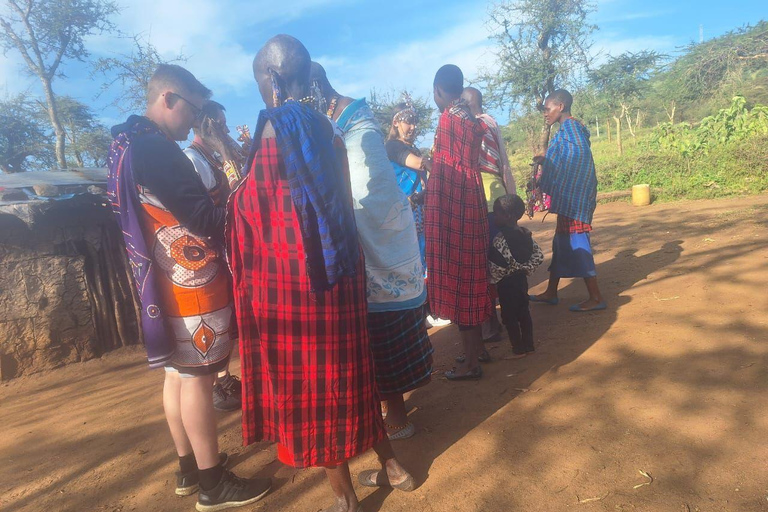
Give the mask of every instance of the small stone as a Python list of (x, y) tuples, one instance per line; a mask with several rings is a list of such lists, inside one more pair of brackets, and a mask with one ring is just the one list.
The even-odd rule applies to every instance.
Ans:
[(34, 185), (33, 189), (36, 195), (44, 197), (55, 197), (59, 195), (59, 191), (58, 187), (53, 185), (42, 184), (40, 185)]

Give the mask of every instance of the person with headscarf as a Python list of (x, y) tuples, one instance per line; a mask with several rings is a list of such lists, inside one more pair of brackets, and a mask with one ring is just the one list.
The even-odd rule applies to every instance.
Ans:
[(355, 220), (345, 147), (331, 120), (314, 110), (310, 87), (310, 55), (300, 41), (285, 34), (270, 38), (254, 57), (254, 75), (267, 108), (261, 111), (254, 133), (244, 180), (229, 199), (227, 239), (240, 338), (243, 391), (243, 435), (246, 445), (266, 439), (277, 442), (279, 461), (294, 467), (324, 467), (337, 501), (326, 512), (355, 512), (361, 510), (350, 477), (348, 460), (374, 447), (382, 467), (359, 474), (362, 485), (376, 486), (385, 485), (406, 491), (414, 489), (414, 480), (393, 455), (382, 418), (367, 327), (366, 275)]
[(384, 147), (382, 132), (365, 99), (356, 100), (339, 94), (331, 85), (322, 66), (313, 61), (311, 79), (328, 117), (337, 123), (342, 132), (347, 151), (356, 225), (364, 255), (367, 280), (368, 330), (374, 357), (378, 391), (387, 411), (385, 422), (390, 440), (404, 439), (415, 435), (415, 425), (408, 420), (403, 394), (429, 383), (431, 378), (433, 349), (427, 333), (424, 308), (426, 297), (423, 268), (411, 209), (407, 198), (399, 187)]

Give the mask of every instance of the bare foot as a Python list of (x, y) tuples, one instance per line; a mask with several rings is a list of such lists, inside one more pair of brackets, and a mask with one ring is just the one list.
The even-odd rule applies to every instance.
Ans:
[(359, 502), (353, 505), (349, 505), (344, 498), (337, 498), (337, 502), (332, 506), (328, 508), (322, 510), (321, 512), (363, 512), (362, 508), (360, 507)]
[(549, 293), (545, 291), (546, 292), (540, 293), (542, 294), (535, 295), (537, 301), (550, 301), (558, 299), (558, 297), (557, 293)]

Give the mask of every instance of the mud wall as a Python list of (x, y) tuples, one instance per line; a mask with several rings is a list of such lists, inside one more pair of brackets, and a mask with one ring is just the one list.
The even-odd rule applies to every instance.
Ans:
[(107, 351), (126, 345), (141, 343), (136, 300), (129, 275), (120, 232), (104, 199), (96, 195), (82, 194), (68, 199), (49, 202), (37, 201), (0, 207), (0, 379), (4, 380), (99, 356)]

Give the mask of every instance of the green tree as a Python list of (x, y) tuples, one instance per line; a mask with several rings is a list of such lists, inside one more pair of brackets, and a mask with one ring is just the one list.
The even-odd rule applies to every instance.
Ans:
[(55, 135), (55, 153), (58, 166), (64, 170), (67, 165), (65, 151), (65, 131), (61, 121), (55, 95), (52, 84), (55, 78), (61, 75), (60, 66), (65, 59), (83, 60), (90, 55), (84, 43), (87, 36), (114, 29), (110, 17), (118, 11), (117, 4), (108, 0), (2, 0), (5, 8), (0, 17), (0, 46), (5, 52), (14, 51), (20, 54), (29, 72), (40, 80), (44, 91), (47, 114)]
[[(491, 7), (489, 25), (496, 44), (496, 61), (492, 71), (483, 73), (480, 80), (487, 85), (489, 103), (512, 110), (521, 109), (523, 115), (533, 110), (541, 110), (546, 97), (559, 88), (573, 88), (587, 70), (591, 61), (589, 54), (591, 43), (590, 36), (597, 27), (587, 21), (588, 14), (594, 10), (594, 5), (587, 0), (513, 0), (497, 3)], [(545, 148), (549, 137), (549, 128), (543, 128), (537, 147), (538, 151)]]
[(617, 146), (619, 154), (623, 154), (621, 131), (622, 118), (626, 119), (630, 132), (634, 137), (634, 131), (632, 127), (631, 111), (634, 104), (646, 95), (649, 90), (649, 81), (664, 56), (654, 51), (644, 50), (636, 53), (627, 52), (616, 57), (609, 57), (607, 61), (597, 68), (589, 72), (589, 80), (602, 102), (603, 100), (611, 112), (616, 125)]
[(393, 91), (382, 93), (372, 89), (369, 98), (368, 103), (381, 127), (385, 136), (389, 133), (393, 118), (397, 111), (397, 105), (402, 102), (406, 95), (411, 97), (413, 106), (417, 113), (416, 140), (418, 140), (426, 134), (434, 129), (435, 125), (433, 114), (435, 109), (430, 106), (431, 104), (429, 99), (424, 97), (417, 97), (410, 95), (407, 90), (399, 94)]
[(52, 163), (53, 152), (50, 138), (46, 132), (45, 126), (40, 124), (35, 114), (35, 106), (29, 103), (24, 96), (20, 95), (14, 98), (0, 101), (0, 170), (6, 173), (14, 173), (27, 171), (36, 164), (41, 165)]
[[(693, 121), (719, 107), (723, 107), (735, 95), (751, 92), (752, 101), (761, 102), (768, 102), (768, 95), (765, 85), (768, 81), (768, 22), (761, 21), (753, 26), (748, 25), (702, 43), (692, 43), (685, 47), (683, 55), (670, 64), (668, 71), (660, 78), (659, 93), (666, 101), (669, 121), (675, 123), (674, 110), (684, 108), (689, 112), (688, 120)], [(751, 85), (761, 81), (763, 86), (752, 89)]]
[(88, 106), (69, 96), (58, 97), (59, 114), (64, 127), (67, 141), (66, 153), (68, 162), (78, 167), (100, 167), (105, 166), (109, 148), (112, 138), (108, 130), (96, 117)]
[(146, 91), (151, 77), (159, 64), (185, 63), (187, 59), (181, 52), (175, 57), (169, 60), (163, 59), (148, 37), (145, 41), (140, 35), (134, 35), (132, 51), (126, 54), (119, 54), (114, 57), (106, 57), (96, 60), (92, 67), (91, 77), (101, 76), (106, 80), (102, 85), (99, 96), (119, 85), (120, 91), (117, 96), (109, 105), (125, 113), (141, 111), (146, 105)]

